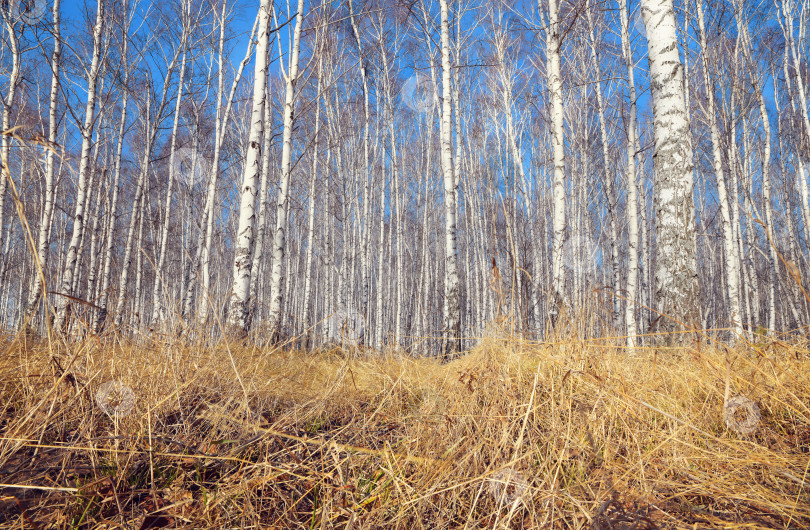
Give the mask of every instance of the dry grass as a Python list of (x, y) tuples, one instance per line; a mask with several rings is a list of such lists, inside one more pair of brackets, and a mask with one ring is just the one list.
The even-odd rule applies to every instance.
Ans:
[[(642, 350), (633, 355), (607, 342), (570, 341), (540, 345), (514, 339), (492, 339), (447, 365), (433, 360), (349, 354), (336, 350), (307, 354), (221, 345), (205, 348), (159, 344), (120, 347), (93, 341), (57, 348), (38, 343), (6, 342), (0, 366), (0, 525), (9, 527), (108, 528), (208, 527), (345, 528), (797, 528), (810, 526), (810, 358), (805, 346), (774, 343), (765, 348), (685, 347), (667, 352)], [(752, 434), (735, 433), (722, 422), (726, 383), (732, 395), (745, 395), (758, 403), (763, 419)], [(110, 389), (110, 380), (127, 386), (133, 394), (100, 407), (99, 389)]]

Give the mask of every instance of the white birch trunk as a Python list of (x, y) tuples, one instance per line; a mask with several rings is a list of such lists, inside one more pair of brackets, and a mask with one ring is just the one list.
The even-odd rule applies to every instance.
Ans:
[[(120, 118), (117, 137), (117, 143), (114, 164), (114, 170), (112, 197), (110, 204), (109, 215), (105, 235), (105, 253), (101, 284), (101, 294), (98, 303), (99, 310), (93, 328), (96, 333), (100, 332), (106, 321), (108, 313), (109, 288), (111, 283), (112, 257), (114, 246), (114, 233), (119, 191), (123, 147), (126, 128), (127, 111), (129, 96), (128, 84), (129, 76), (128, 44), (129, 40), (129, 25), (126, 21), (122, 34), (122, 53), (121, 58), (123, 65), (123, 92)], [(129, 0), (124, 0), (122, 10), (127, 21), (129, 20)]]
[(258, 313), (260, 298), (258, 290), (259, 277), (264, 278), (262, 263), (267, 235), (268, 200), (271, 168), (271, 158), (272, 136), (269, 131), (272, 131), (271, 95), (269, 83), (265, 87), (265, 102), (264, 109), (265, 133), (263, 137), (261, 181), (259, 195), (259, 216), (256, 240), (254, 248), (251, 268), (250, 291), (249, 297), (251, 301), (248, 326), (252, 326), (252, 322), (259, 317)]
[(456, 220), (457, 214), (456, 181), (454, 173), (451, 131), (451, 74), (448, 0), (441, 0), (442, 95), (441, 116), (441, 162), (444, 180), (445, 240), (445, 259), (444, 338), (443, 355), (447, 356), (459, 350), (460, 330), (459, 288), (457, 270), (457, 231)]
[(777, 272), (778, 262), (778, 257), (776, 245), (774, 218), (771, 194), (770, 163), (771, 153), (771, 131), (766, 104), (761, 87), (755, 84), (755, 89), (759, 103), (760, 116), (763, 123), (764, 139), (762, 159), (762, 190), (765, 213), (765, 219), (768, 242), (769, 287), (768, 325), (771, 331), (777, 330), (776, 317), (776, 286), (778, 282)]
[(60, 294), (57, 305), (58, 309), (55, 323), (57, 330), (66, 331), (71, 304), (69, 296), (73, 295), (72, 291), (73, 279), (78, 258), (78, 248), (84, 231), (85, 215), (84, 208), (87, 191), (87, 183), (93, 132), (95, 121), (96, 90), (101, 62), (101, 45), (104, 22), (104, 0), (97, 0), (96, 19), (93, 31), (93, 55), (88, 74), (88, 87), (84, 121), (81, 133), (82, 137), (81, 153), (72, 233), (67, 252), (65, 267), (60, 287)]
[(98, 268), (97, 260), (99, 249), (99, 228), (102, 215), (103, 201), (102, 197), (104, 197), (106, 170), (99, 175), (97, 175), (98, 181), (92, 227), (90, 231), (90, 256), (87, 269), (88, 273), (86, 293), (83, 298), (95, 304), (95, 290), (97, 279)]
[(369, 292), (369, 282), (371, 267), (369, 253), (370, 234), (371, 174), (369, 151), (370, 128), (369, 123), (369, 87), (366, 64), (361, 39), (354, 12), (352, 0), (349, 0), (350, 19), (357, 46), (360, 72), (363, 90), (364, 106), (363, 147), (364, 155), (363, 178), (364, 184), (362, 225), (362, 263), (361, 268), (362, 290), (362, 306), (364, 316), (367, 322), (370, 316), (368, 304)]
[(586, 8), (589, 30), (589, 41), (596, 79), (594, 86), (597, 98), (597, 114), (599, 123), (603, 157), (603, 168), (604, 180), (607, 191), (607, 214), (609, 218), (613, 294), (612, 299), (614, 314), (614, 324), (617, 329), (621, 329), (621, 301), (618, 295), (621, 290), (621, 284), (619, 267), (617, 218), (617, 200), (615, 188), (615, 180), (610, 167), (610, 158), (609, 141), (605, 116), (603, 91), (602, 90), (602, 75), (599, 52), (598, 52), (592, 11), (590, 7), (590, 1), (586, 0)]
[[(378, 231), (379, 235), (378, 261), (377, 266), (376, 291), (376, 312), (375, 331), (374, 335), (375, 339), (375, 347), (378, 352), (383, 352), (384, 342), (383, 324), (385, 312), (384, 297), (384, 267), (386, 254), (385, 251), (385, 212), (386, 203), (385, 182), (384, 178), (380, 186), (380, 202), (379, 225)], [(385, 175), (385, 171), (383, 168), (383, 178)], [(389, 230), (389, 239), (392, 236)]]
[[(30, 293), (25, 314), (29, 315), (34, 311), (41, 295), (46, 298), (46, 288), (44, 284), (50, 245), (50, 222), (53, 210), (54, 200), (54, 186), (55, 148), (57, 140), (58, 111), (58, 101), (60, 88), (61, 45), (60, 0), (54, 0), (52, 9), (53, 19), (52, 27), (54, 43), (51, 59), (52, 77), (49, 104), (49, 122), (48, 137), (49, 147), (46, 154), (44, 202), (40, 219), (40, 230), (38, 236), (38, 245), (37, 249), (40, 271), (35, 274), (34, 284)], [(3, 208), (2, 204), (4, 192), (0, 191), (0, 228), (3, 224), (2, 214)]]
[[(143, 237), (144, 229), (144, 223), (147, 213), (150, 209), (146, 202), (148, 197), (148, 191), (144, 189), (138, 212), (138, 216), (137, 249), (135, 285), (133, 301), (132, 305), (135, 310), (130, 315), (130, 325), (135, 333), (139, 333), (143, 331), (143, 299), (142, 295), (143, 261), (144, 257), (143, 248), (144, 241)], [(126, 301), (127, 296), (125, 290), (121, 290), (119, 298), (119, 306), (123, 307), (122, 300)], [(123, 314), (123, 311), (119, 309), (116, 316)], [(145, 180), (145, 187), (148, 187), (148, 180)]]
[(278, 339), (281, 323), (282, 297), (282, 269), (286, 248), (285, 238), (289, 204), (289, 190), (291, 171), (292, 136), (294, 123), (295, 90), (298, 78), (300, 44), (303, 21), (304, 0), (298, 0), (296, 19), (293, 39), (291, 43), (291, 52), (288, 72), (284, 72), (285, 84), (285, 100), (283, 112), (283, 129), (282, 152), (280, 168), (280, 178), (276, 211), (276, 218), (273, 247), (271, 283), (271, 296), (268, 323), (274, 339)]
[(224, 108), (222, 98), (224, 90), (225, 66), (225, 30), (228, 1), (224, 0), (220, 16), (220, 31), (218, 49), (218, 81), (215, 126), (214, 153), (208, 182), (204, 212), (205, 223), (200, 235), (200, 264), (202, 280), (201, 297), (198, 312), (198, 322), (202, 325), (206, 324), (211, 308), (211, 272), (210, 267), (212, 251), (215, 204), (217, 185), (222, 147), (225, 134), (225, 129), (229, 120), (235, 94), (245, 68), (253, 53), (254, 40), (259, 22), (260, 9), (257, 13), (249, 39), (245, 55), (238, 68), (233, 80)]
[[(12, 11), (4, 7), (1, 11), (8, 37), (8, 43), (10, 48), (12, 60), (11, 70), (8, 75), (9, 81), (8, 90), (2, 101), (2, 131), (11, 131), (11, 114), (14, 100), (21, 75), (21, 54), (18, 30), (18, 21), (14, 20)], [(4, 215), (5, 198), (9, 184), (5, 175), (0, 175), (0, 240), (5, 240), (7, 246), (11, 239), (11, 232), (5, 239), (5, 219)], [(0, 137), (0, 165), (4, 166), (10, 163), (11, 136), (3, 133)], [(4, 280), (8, 257), (8, 249), (4, 248), (0, 257), (0, 281)], [(12, 175), (9, 170), (8, 176)]]
[(685, 106), (682, 65), (679, 56), (675, 14), (672, 0), (642, 0), (642, 11), (647, 35), (653, 105), (655, 146), (654, 158), (656, 199), (657, 258), (656, 263), (656, 303), (662, 329), (680, 329), (682, 326), (672, 326), (670, 318), (688, 327), (700, 323), (699, 290), (697, 275), (695, 220), (693, 196), (693, 160), (691, 136)]
[(729, 174), (728, 188), (731, 210), (731, 223), (735, 247), (735, 251), (740, 258), (738, 278), (738, 288), (741, 299), (741, 318), (746, 319), (742, 314), (743, 309), (749, 322), (752, 318), (752, 309), (750, 303), (750, 294), (743, 282), (745, 270), (741, 258), (745, 255), (742, 237), (739, 192), (738, 163), (738, 156), (736, 142), (737, 135), (736, 110), (736, 99), (737, 91), (732, 88), (729, 106), (730, 131), (727, 148), (729, 164)]
[(316, 96), (317, 100), (315, 114), (313, 158), (309, 189), (308, 221), (306, 259), (306, 265), (303, 309), (304, 325), (309, 329), (310, 323), (309, 319), (312, 313), (310, 306), (312, 286), (312, 267), (314, 251), (315, 233), (315, 222), (317, 191), (316, 186), (318, 173), (320, 128), (321, 100), (321, 93), (323, 85), (323, 48), (321, 48), (318, 60), (318, 80)]
[(637, 110), (633, 54), (630, 44), (627, 0), (619, 0), (621, 25), (622, 53), (627, 71), (627, 82), (629, 105), (629, 122), (627, 126), (627, 195), (628, 253), (627, 302), (625, 308), (625, 318), (627, 329), (627, 347), (631, 349), (635, 347), (639, 330), (636, 315), (636, 307), (639, 301), (637, 286), (639, 273), (639, 225), (637, 191), (636, 162), (636, 155), (638, 150), (637, 121)]
[(233, 281), (228, 318), (230, 326), (243, 333), (248, 331), (251, 266), (251, 262), (254, 240), (256, 196), (259, 177), (261, 170), (261, 150), (264, 120), (264, 111), (267, 77), (267, 61), (270, 38), (269, 26), (271, 5), (269, 0), (262, 0), (259, 10), (259, 25), (254, 74), (254, 84), (250, 130), (240, 196), (239, 221), (235, 244), (235, 253), (233, 269)]
[(715, 106), (714, 84), (708, 57), (709, 50), (707, 45), (702, 0), (697, 0), (697, 15), (700, 39), (703, 75), (707, 94), (707, 115), (710, 127), (714, 170), (717, 183), (723, 230), (723, 244), (727, 283), (726, 295), (728, 300), (729, 327), (737, 337), (742, 337), (741, 306), (739, 287), (739, 279), (740, 263), (734, 238), (731, 211), (723, 170), (722, 150)]
[[(566, 222), (565, 215), (565, 164), (564, 121), (562, 95), (561, 58), (562, 39), (557, 0), (548, 0), (548, 14), (546, 34), (546, 61), (548, 90), (551, 101), (550, 115), (552, 131), (553, 162), (552, 269), (552, 288), (553, 298), (548, 309), (558, 315), (563, 309), (565, 302), (565, 277), (563, 263), (563, 248)], [(541, 0), (538, 0), (538, 7), (542, 14)]]

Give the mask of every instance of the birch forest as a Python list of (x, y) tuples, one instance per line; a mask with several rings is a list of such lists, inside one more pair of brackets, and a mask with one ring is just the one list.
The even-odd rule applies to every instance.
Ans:
[(655, 530), (810, 529), (810, 60), (810, 0), (0, 0), (0, 528), (150, 529), (154, 528)]
[(495, 0), (175, 0), (3, 0), (0, 70), (2, 126), (0, 205), (0, 328), (43, 335), (52, 331), (73, 336), (242, 336), (262, 344), (282, 343), (308, 349), (346, 340), (367, 349), (439, 356), (473, 347), (484, 335), (503, 332), (539, 341), (555, 332), (582, 337), (619, 337), (628, 349), (655, 342), (661, 333), (698, 328), (723, 341), (805, 332), (810, 318), (803, 278), (810, 276), (810, 108), (807, 101), (808, 5), (807, 0), (546, 0), (514, 2)]

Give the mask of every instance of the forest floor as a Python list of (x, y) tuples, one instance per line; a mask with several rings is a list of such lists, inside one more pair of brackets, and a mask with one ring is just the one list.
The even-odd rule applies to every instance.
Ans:
[(806, 342), (769, 341), (730, 349), (705, 343), (670, 349), (638, 349), (631, 354), (609, 340), (572, 340), (539, 344), (512, 338), (488, 338), (466, 355), (449, 362), (335, 349), (310, 353), (220, 345), (202, 348), (157, 342), (115, 347), (96, 340), (59, 346), (12, 337), (0, 345), (0, 526), (19, 528), (445, 528), (810, 528), (810, 351)]

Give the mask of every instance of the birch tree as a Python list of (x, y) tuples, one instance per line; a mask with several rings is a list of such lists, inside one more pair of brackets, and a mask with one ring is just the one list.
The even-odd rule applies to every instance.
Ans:
[(364, 55), (361, 37), (354, 12), (353, 1), (349, 0), (350, 20), (357, 46), (360, 73), (363, 90), (363, 179), (364, 186), (363, 199), (363, 221), (362, 228), (363, 232), (362, 243), (362, 262), (361, 269), (363, 289), (362, 305), (365, 318), (368, 320), (369, 277), (371, 268), (369, 254), (370, 222), (370, 210), (371, 198), (370, 194), (371, 174), (369, 158), (370, 119), (369, 112), (369, 85), (366, 64), (367, 60)]
[(55, 325), (58, 330), (66, 331), (71, 304), (73, 282), (78, 258), (78, 248), (83, 235), (85, 223), (85, 204), (88, 191), (88, 176), (90, 169), (90, 158), (95, 120), (96, 94), (101, 66), (102, 46), (102, 35), (104, 28), (105, 13), (104, 8), (104, 0), (97, 0), (95, 23), (93, 27), (93, 51), (87, 79), (87, 94), (83, 126), (81, 130), (82, 144), (75, 207), (71, 239), (69, 244), (57, 302), (57, 311)]
[[(253, 52), (254, 40), (259, 22), (260, 10), (257, 14), (250, 35), (244, 57), (240, 63), (234, 76), (227, 98), (223, 99), (225, 83), (225, 30), (227, 25), (228, 1), (224, 0), (218, 21), (219, 33), (217, 57), (218, 63), (218, 74), (213, 155), (206, 191), (206, 197), (203, 215), (204, 219), (203, 228), (200, 232), (197, 247), (200, 251), (201, 298), (198, 305), (198, 320), (202, 327), (207, 323), (211, 307), (211, 262), (213, 239), (216, 191), (219, 177), (222, 148), (226, 130), (230, 117), (235, 94), (245, 68)], [(190, 306), (190, 292), (186, 296)]]
[(233, 273), (233, 285), (229, 309), (229, 324), (242, 332), (248, 331), (251, 266), (254, 241), (255, 215), (257, 188), (261, 167), (261, 152), (264, 120), (265, 88), (267, 81), (267, 62), (270, 39), (270, 0), (262, 0), (260, 4), (258, 38), (254, 71), (254, 82), (251, 123), (240, 198), (239, 227), (237, 233)]
[(129, 39), (130, 25), (129, 0), (123, 0), (122, 6), (121, 39), (122, 44), (121, 55), (123, 75), (121, 103), (120, 113), (113, 167), (112, 197), (110, 203), (108, 220), (104, 236), (104, 245), (105, 249), (100, 290), (100, 297), (98, 301), (98, 311), (92, 329), (97, 333), (102, 329), (106, 321), (108, 314), (109, 290), (112, 279), (112, 265), (114, 246), (114, 236), (116, 215), (119, 197), (119, 190), (122, 168), (123, 149), (125, 137), (129, 96), (129, 80), (130, 76), (129, 53)]
[(275, 339), (279, 336), (281, 323), (282, 297), (282, 268), (286, 247), (286, 227), (289, 205), (289, 189), (292, 166), (291, 162), (292, 152), (292, 138), (294, 123), (294, 111), (296, 91), (298, 76), (301, 35), (303, 22), (304, 0), (298, 0), (294, 32), (290, 44), (288, 69), (282, 68), (285, 84), (285, 98), (283, 110), (283, 131), (280, 176), (276, 214), (276, 219), (273, 245), (270, 306), (268, 318), (269, 327)]
[(627, 346), (632, 349), (636, 343), (636, 338), (639, 332), (637, 320), (639, 257), (639, 248), (640, 240), (638, 228), (639, 224), (638, 213), (636, 156), (639, 148), (638, 143), (638, 127), (635, 76), (635, 63), (630, 42), (628, 8), (628, 0), (619, 0), (622, 50), (622, 55), (627, 73), (628, 105), (629, 114), (626, 126), (627, 134), (627, 194), (628, 252), (627, 303), (625, 307), (625, 317), (627, 329)]
[[(44, 204), (40, 217), (37, 252), (39, 263), (43, 270), (42, 274), (35, 274), (25, 313), (29, 316), (34, 311), (41, 293), (45, 297), (45, 287), (42, 282), (46, 273), (50, 247), (50, 224), (54, 202), (54, 180), (56, 149), (58, 133), (58, 126), (57, 117), (60, 87), (61, 41), (60, 0), (54, 0), (52, 8), (53, 48), (51, 59), (52, 79), (49, 99), (48, 130), (48, 144), (45, 156), (46, 163), (45, 176)], [(2, 212), (2, 199), (0, 199), (0, 212)], [(2, 225), (2, 214), (0, 214), (0, 228)]]
[(593, 86), (596, 94), (597, 104), (597, 113), (599, 124), (602, 153), (603, 179), (607, 197), (607, 211), (611, 252), (612, 278), (614, 318), (614, 322), (619, 328), (620, 310), (620, 299), (617, 295), (621, 290), (618, 250), (619, 241), (617, 223), (617, 200), (615, 186), (615, 179), (610, 167), (610, 150), (605, 113), (605, 105), (602, 87), (602, 70), (597, 38), (593, 11), (590, 7), (590, 1), (586, 0), (586, 10), (589, 34), (589, 44), (596, 81)]
[[(564, 307), (565, 280), (563, 264), (563, 250), (566, 223), (565, 212), (565, 159), (563, 97), (563, 87), (561, 73), (561, 58), (562, 40), (561, 27), (557, 0), (548, 0), (548, 12), (543, 21), (545, 28), (546, 75), (550, 104), (550, 117), (552, 133), (553, 178), (552, 251), (552, 291), (554, 299), (551, 306), (552, 311), (559, 312)], [(542, 15), (544, 11), (540, 0), (538, 0), (538, 9)]]
[[(321, 44), (317, 70), (316, 108), (315, 112), (313, 157), (309, 188), (308, 223), (307, 231), (308, 235), (308, 243), (306, 251), (306, 263), (303, 310), (305, 323), (309, 323), (309, 319), (312, 311), (311, 305), (314, 246), (316, 205), (317, 191), (316, 186), (318, 174), (320, 129), (321, 125), (321, 93), (323, 86), (323, 45)], [(318, 39), (321, 40), (321, 34)]]
[(444, 355), (447, 356), (458, 351), (460, 336), (460, 320), (459, 289), (457, 267), (457, 189), (453, 163), (451, 120), (451, 76), (449, 14), (448, 0), (441, 0), (441, 45), (442, 67), (441, 140), (441, 162), (444, 181), (445, 251), (444, 329), (445, 335)]
[(739, 288), (739, 277), (740, 263), (733, 232), (730, 203), (727, 191), (723, 169), (722, 149), (715, 105), (715, 95), (713, 78), (708, 56), (710, 52), (707, 43), (702, 0), (696, 0), (704, 85), (706, 89), (707, 99), (707, 116), (709, 120), (711, 138), (713, 167), (717, 183), (722, 221), (724, 255), (726, 266), (726, 291), (729, 307), (729, 319), (730, 327), (737, 336), (742, 336), (741, 308)]
[(177, 133), (180, 121), (180, 113), (186, 74), (188, 47), (188, 37), (190, 21), (190, 4), (189, 0), (184, 0), (182, 6), (182, 35), (180, 44), (181, 50), (180, 71), (176, 96), (173, 123), (170, 141), (170, 149), (167, 187), (163, 225), (161, 229), (159, 255), (157, 259), (155, 279), (153, 287), (152, 305), (153, 309), (152, 316), (152, 322), (157, 323), (163, 313), (160, 299), (161, 287), (164, 283), (163, 277), (167, 251), (171, 214), (170, 216), (174, 188), (175, 172), (176, 168), (175, 159), (177, 152)]
[[(10, 9), (0, 9), (4, 27), (8, 40), (11, 56), (11, 67), (8, 76), (8, 87), (2, 98), (2, 134), (0, 138), (0, 164), (6, 167), (10, 163), (11, 143), (11, 119), (14, 102), (21, 76), (21, 61), (20, 36), (22, 24), (16, 19)], [(0, 179), (0, 239), (4, 239), (6, 243), (11, 239), (5, 235), (5, 202), (8, 186), (7, 175)], [(7, 263), (7, 244), (0, 250), (0, 280), (4, 280)]]
[(700, 323), (699, 290), (697, 270), (692, 142), (684, 98), (683, 69), (679, 54), (675, 15), (672, 0), (642, 0), (642, 12), (647, 36), (654, 123), (655, 150), (653, 155), (656, 210), (656, 230), (657, 248), (655, 278), (656, 284), (656, 308), (661, 329), (678, 329), (683, 326), (690, 327)]

